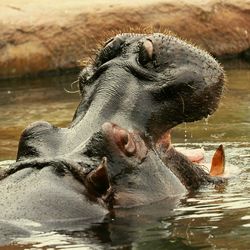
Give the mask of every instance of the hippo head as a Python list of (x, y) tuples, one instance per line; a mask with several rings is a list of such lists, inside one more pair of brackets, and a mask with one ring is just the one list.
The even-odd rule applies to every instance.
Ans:
[(206, 173), (199, 168), (195, 167), (181, 155), (172, 150), (167, 150), (167, 156), (162, 158), (159, 153), (159, 145), (169, 133), (169, 129), (180, 123), (194, 121), (213, 113), (217, 107), (223, 90), (224, 76), (223, 70), (215, 60), (206, 53), (173, 36), (158, 34), (121, 34), (109, 40), (99, 52), (94, 62), (81, 71), (79, 78), (79, 83), (82, 99), (75, 113), (72, 124), (67, 128), (57, 128), (46, 122), (38, 122), (31, 125), (23, 132), (19, 144), (17, 162), (10, 171), (14, 172), (25, 167), (39, 167), (54, 166), (58, 169), (67, 167), (70, 172), (84, 185), (88, 197), (108, 204), (120, 206), (129, 206), (143, 204), (181, 193), (190, 188), (196, 187), (210, 179)]
[(44, 122), (37, 122), (26, 129), (23, 133), (19, 143), (18, 160), (4, 175), (0, 173), (0, 179), (8, 175), (24, 168), (29, 168), (40, 169), (53, 166), (55, 170), (54, 174), (59, 175), (69, 174), (74, 176), (76, 180), (82, 184), (82, 192), (91, 200), (107, 208), (118, 207), (128, 207), (151, 203), (172, 197), (178, 197), (186, 193), (187, 190), (193, 189), (198, 187), (202, 184), (211, 182), (214, 183), (221, 182), (221, 179), (214, 178), (197, 166), (192, 164), (185, 156), (172, 149), (164, 152), (165, 160), (163, 159), (154, 143), (142, 133), (138, 131), (129, 131), (113, 123), (107, 122), (103, 124), (99, 130), (73, 150), (63, 154), (58, 153), (58, 146), (61, 144), (56, 141), (64, 131)]
[[(113, 123), (108, 122), (104, 123), (98, 131), (72, 151), (69, 151), (62, 155), (57, 153), (54, 148), (57, 148), (55, 141), (55, 135), (61, 130), (44, 122), (37, 122), (26, 129), (23, 133), (19, 144), (18, 161), (10, 168), (9, 173), (13, 173), (24, 168), (44, 169), (48, 166), (53, 166), (55, 170), (55, 174), (70, 173), (74, 176), (76, 180), (83, 184), (83, 192), (89, 199), (107, 207), (120, 206), (126, 207), (146, 204), (164, 199), (168, 197), (175, 197), (184, 194), (186, 191), (185, 184), (175, 174), (171, 169), (162, 162), (154, 146), (149, 139), (137, 131), (129, 131)], [(48, 134), (53, 137), (45, 148), (43, 144)], [(48, 155), (48, 151), (54, 152)], [(39, 140), (39, 144), (34, 142)], [(201, 180), (204, 177), (200, 176)]]
[(217, 62), (207, 53), (173, 36), (160, 34), (124, 34), (118, 35), (108, 40), (104, 46), (97, 55), (94, 63), (83, 70), (80, 75), (79, 80), (79, 84), (83, 99), (76, 112), (74, 124), (78, 123), (89, 110), (90, 106), (94, 106), (100, 116), (104, 116), (106, 120), (112, 121), (124, 127), (131, 128), (131, 127), (152, 135), (155, 141), (161, 136), (163, 132), (183, 122), (191, 122), (206, 117), (214, 112), (218, 105), (219, 100), (223, 91), (224, 78), (224, 74), (223, 70)]

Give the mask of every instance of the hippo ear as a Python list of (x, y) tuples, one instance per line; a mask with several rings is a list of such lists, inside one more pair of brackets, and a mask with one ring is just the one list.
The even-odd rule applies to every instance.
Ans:
[(107, 163), (107, 158), (105, 157), (103, 157), (101, 162), (99, 166), (94, 170), (90, 172), (87, 176), (85, 184), (91, 191), (93, 191), (99, 195), (101, 195), (106, 194), (106, 193), (110, 186), (110, 183), (108, 174)]

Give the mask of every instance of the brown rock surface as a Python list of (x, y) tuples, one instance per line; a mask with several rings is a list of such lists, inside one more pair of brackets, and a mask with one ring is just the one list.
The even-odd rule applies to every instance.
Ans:
[(160, 28), (167, 29), (207, 50), (212, 54), (216, 56), (235, 55), (250, 49), (250, 0), (213, 0), (209, 1), (189, 0), (176, 1), (172, 0), (159, 1), (149, 0), (140, 1), (130, 0), (109, 0), (105, 1), (97, 0), (90, 1), (72, 0), (53, 1), (49, 0), (1, 0), (0, 5), (0, 78), (16, 77), (54, 70), (73, 68), (77, 66), (77, 61), (92, 54), (97, 42), (105, 36), (109, 31), (118, 29), (123, 30), (127, 27), (144, 26), (152, 26), (156, 30)]

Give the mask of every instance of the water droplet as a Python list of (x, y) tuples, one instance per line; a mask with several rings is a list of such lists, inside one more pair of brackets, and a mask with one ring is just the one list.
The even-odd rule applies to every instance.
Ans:
[(211, 116), (208, 115), (205, 119), (204, 117), (205, 124), (208, 125), (209, 117)]
[(186, 144), (188, 140), (187, 137), (187, 125), (185, 121), (184, 126), (184, 145), (186, 149)]
[(209, 116), (210, 118), (209, 114), (205, 119), (204, 117), (205, 125), (204, 130), (207, 131), (208, 129)]

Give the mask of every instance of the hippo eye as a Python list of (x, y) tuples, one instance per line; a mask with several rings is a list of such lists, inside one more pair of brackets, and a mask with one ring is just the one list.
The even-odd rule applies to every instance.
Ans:
[(110, 39), (106, 42), (104, 47), (100, 52), (96, 59), (96, 63), (98, 67), (99, 66), (108, 61), (116, 57), (121, 51), (123, 43), (124, 45), (124, 40), (119, 37), (115, 37)]
[(148, 62), (152, 61), (153, 57), (153, 45), (151, 40), (147, 39), (148, 40), (144, 41), (140, 48), (139, 55), (139, 62), (143, 65), (147, 64)]

